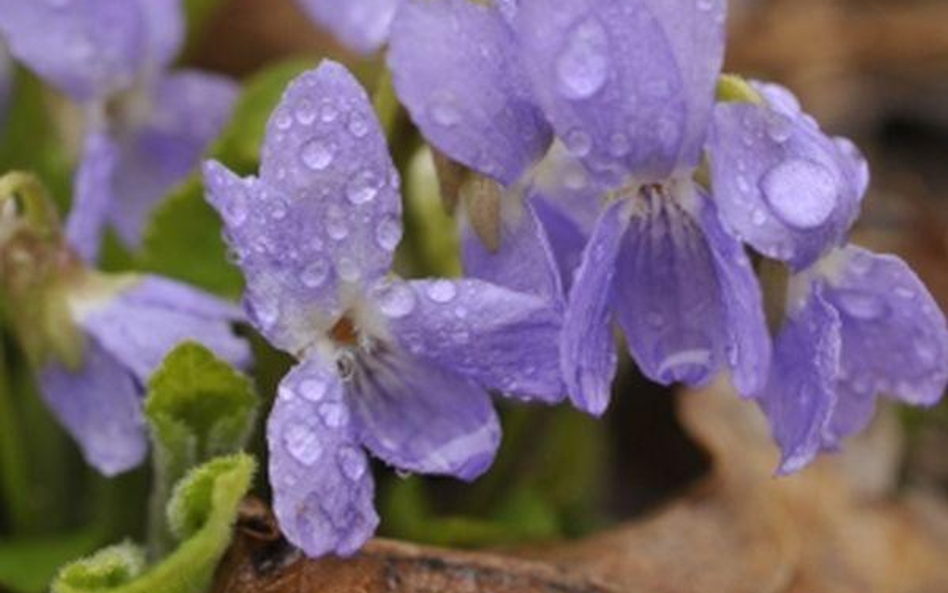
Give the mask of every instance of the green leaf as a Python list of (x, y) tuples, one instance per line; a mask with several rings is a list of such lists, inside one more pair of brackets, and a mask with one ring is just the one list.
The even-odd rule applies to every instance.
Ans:
[(252, 382), (198, 343), (185, 343), (170, 353), (151, 379), (145, 404), (145, 414), (149, 423), (154, 452), (154, 476), (150, 531), (154, 553), (166, 548), (170, 540), (163, 513), (172, 486), (192, 468), (214, 457), (239, 452), (245, 444), (254, 426), (258, 401)]
[[(243, 291), (243, 281), (239, 270), (228, 261), (226, 246), (221, 236), (221, 222), (213, 208), (206, 202), (201, 177), (196, 172), (157, 207), (146, 229), (140, 264), (146, 270), (179, 279), (221, 295), (235, 297)], [(252, 77), (245, 85), (230, 124), (210, 151), (210, 156), (223, 162), (242, 175), (255, 172), (267, 120), (282, 96), (283, 91), (291, 79), (314, 65), (312, 61), (296, 59), (277, 64)]]
[(169, 521), (184, 539), (175, 551), (158, 564), (142, 570), (142, 552), (127, 544), (108, 548), (89, 558), (64, 567), (50, 589), (56, 593), (204, 593), (211, 584), (216, 567), (230, 543), (240, 501), (249, 489), (256, 465), (252, 457), (243, 454), (216, 459), (194, 470), (179, 483), (168, 506)]

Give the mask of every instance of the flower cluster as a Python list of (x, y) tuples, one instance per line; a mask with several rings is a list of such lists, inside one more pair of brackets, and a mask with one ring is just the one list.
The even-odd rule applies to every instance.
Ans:
[[(726, 0), (299, 0), (309, 13), (359, 53), (371, 53), (385, 46), (395, 94), (434, 153), (446, 200), (456, 207), (465, 278), (401, 279), (392, 270), (403, 232), (400, 176), (367, 93), (346, 68), (330, 60), (292, 81), (268, 121), (257, 175), (241, 176), (214, 160), (202, 168), (206, 197), (223, 221), (225, 237), (246, 282), (244, 317), (270, 344), (295, 358), (295, 367), (282, 379), (266, 427), (275, 511), (286, 537), (312, 556), (355, 553), (378, 527), (369, 454), (402, 471), (474, 480), (491, 466), (502, 435), (491, 395), (554, 405), (566, 401), (597, 417), (607, 410), (619, 356), (615, 328), (621, 328), (630, 355), (645, 376), (664, 385), (702, 386), (726, 371), (740, 395), (759, 404), (782, 451), (779, 473), (795, 472), (869, 423), (879, 396), (922, 406), (936, 403), (948, 384), (948, 327), (939, 306), (905, 263), (846, 243), (870, 180), (867, 163), (850, 141), (826, 134), (786, 88), (724, 74)], [(157, 199), (190, 172), (226, 120), (235, 94), (232, 83), (203, 73), (167, 73), (183, 35), (178, 0), (0, 0), (0, 30), (14, 57), (85, 109), (87, 129), (66, 241), (48, 220), (41, 233), (0, 190), (0, 290), (30, 314), (19, 329), (49, 404), (97, 468), (110, 475), (136, 465), (145, 454), (140, 407), (142, 386), (164, 354), (181, 339), (198, 338), (236, 365), (249, 363), (248, 346), (231, 332), (240, 311), (213, 297), (158, 277), (105, 276), (77, 261), (94, 259), (106, 219), (133, 248)], [(761, 266), (784, 273), (784, 291), (766, 311)], [(66, 338), (41, 330), (60, 318), (68, 320)], [(29, 309), (39, 293), (44, 307)]]

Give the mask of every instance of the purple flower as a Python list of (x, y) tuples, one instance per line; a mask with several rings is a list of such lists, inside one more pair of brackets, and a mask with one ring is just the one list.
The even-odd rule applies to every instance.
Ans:
[(233, 333), (231, 325), (243, 318), (238, 308), (177, 282), (154, 276), (109, 276), (87, 271), (80, 282), (62, 290), (70, 318), (80, 332), (83, 353), (77, 366), (50, 356), (39, 371), (39, 383), (44, 400), (57, 418), (79, 445), (87, 462), (105, 475), (112, 476), (139, 465), (146, 455), (148, 442), (142, 407), (144, 385), (170, 351), (184, 341), (192, 340), (204, 343), (218, 355), (236, 365), (247, 367), (250, 361), (249, 345)]
[(915, 405), (932, 406), (943, 396), (948, 380), (948, 330), (944, 316), (924, 285), (902, 260), (890, 255), (877, 255), (858, 247), (848, 246), (832, 251), (810, 267), (792, 277), (787, 304), (787, 319), (776, 341), (774, 365), (767, 386), (759, 400), (783, 453), (779, 473), (786, 474), (801, 470), (822, 450), (836, 450), (843, 439), (864, 429), (871, 419), (879, 396)]
[(471, 480), (487, 469), (497, 449), (501, 431), (487, 389), (557, 401), (562, 393), (557, 358), (558, 316), (542, 299), (477, 280), (401, 280), (390, 276), (393, 253), (402, 235), (399, 180), (368, 98), (345, 68), (330, 61), (293, 81), (268, 123), (259, 176), (241, 179), (214, 161), (204, 167), (209, 200), (223, 216), (227, 236), (247, 280), (245, 304), (252, 322), (272, 344), (294, 355), (301, 362), (283, 381), (267, 426), (276, 514), (287, 537), (310, 555), (354, 553), (373, 533), (378, 521), (373, 505), (373, 482), (365, 451), (404, 471), (449, 475)]
[(298, 0), (300, 5), (314, 21), (325, 27), (349, 48), (362, 54), (373, 54), (386, 43), (393, 18), (403, 0), (347, 0), (343, 2), (336, 0)]
[(86, 138), (82, 161), (77, 172), (75, 200), (67, 231), (71, 242), (86, 260), (96, 259), (104, 224), (111, 223), (128, 247), (138, 248), (148, 215), (160, 199), (195, 168), (202, 153), (226, 122), (236, 95), (236, 86), (226, 78), (196, 71), (169, 72), (169, 67), (183, 40), (183, 23), (179, 0), (68, 0), (57, 2), (37, 2), (33, 0), (0, 0), (0, 29), (13, 55), (47, 82), (83, 107), (86, 113)]

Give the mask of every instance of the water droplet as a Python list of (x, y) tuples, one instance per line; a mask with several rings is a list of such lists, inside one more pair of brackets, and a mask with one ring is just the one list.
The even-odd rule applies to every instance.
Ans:
[(300, 278), (303, 284), (310, 288), (316, 288), (324, 284), (328, 276), (329, 270), (329, 264), (321, 258), (314, 261), (305, 267), (301, 273)]
[(346, 445), (340, 448), (337, 452), (337, 458), (340, 469), (345, 476), (352, 481), (358, 481), (364, 476), (367, 470), (367, 463), (364, 453), (354, 447)]
[(705, 12), (709, 11), (713, 8), (715, 3), (714, 0), (696, 0), (696, 5), (699, 10)]
[(630, 149), (629, 141), (626, 135), (620, 132), (616, 132), (610, 137), (609, 146), (610, 154), (618, 158), (626, 155)]
[(287, 427), (283, 436), (284, 443), (287, 450), (293, 458), (304, 465), (311, 466), (322, 456), (322, 447), (314, 431), (307, 425), (300, 423), (294, 423)]
[(246, 220), (248, 216), (248, 211), (245, 200), (244, 195), (242, 194), (235, 196), (231, 200), (227, 201), (224, 210), (224, 215), (227, 221), (231, 226), (238, 227), (242, 225)]
[(568, 150), (576, 156), (581, 157), (588, 155), (592, 147), (592, 141), (589, 135), (585, 132), (579, 129), (575, 129), (567, 133), (565, 140)]
[(402, 226), (400, 221), (397, 217), (389, 216), (380, 221), (376, 228), (375, 236), (377, 243), (383, 250), (392, 251), (397, 247), (402, 237)]
[(767, 173), (761, 181), (761, 188), (771, 208), (778, 217), (790, 226), (802, 229), (810, 229), (820, 226), (830, 217), (837, 205), (837, 195), (835, 179), (831, 172), (821, 164), (805, 159), (791, 159), (782, 162)]
[(287, 214), (287, 206), (283, 199), (279, 198), (275, 198), (272, 202), (270, 213), (271, 217), (276, 220), (281, 220), (285, 218)]
[(793, 129), (793, 120), (777, 112), (768, 112), (766, 127), (768, 136), (776, 143), (781, 144), (785, 142), (791, 137)]
[(655, 351), (656, 360), (660, 360), (657, 370), (657, 375), (664, 381), (694, 384), (706, 379), (712, 370), (714, 358), (710, 340), (700, 332), (686, 330), (660, 340)]
[(456, 125), (461, 119), (460, 112), (456, 104), (456, 100), (452, 94), (444, 94), (434, 99), (432, 103), (430, 109), (432, 119), (438, 124), (442, 126), (449, 127)]
[(430, 299), (439, 303), (447, 303), (453, 300), (457, 294), (457, 288), (454, 282), (447, 280), (436, 280), (427, 287), (427, 293)]
[(322, 420), (327, 427), (334, 428), (338, 428), (348, 424), (350, 417), (348, 409), (344, 404), (336, 402), (328, 402), (321, 404), (318, 408), (318, 412)]
[(357, 138), (362, 138), (368, 133), (369, 127), (365, 117), (361, 114), (357, 112), (353, 112), (350, 117), (348, 125), (348, 129), (351, 134)]
[(303, 145), (300, 155), (303, 162), (307, 167), (315, 171), (325, 170), (333, 161), (335, 149), (332, 145), (317, 139), (308, 142)]
[(379, 298), (379, 307), (382, 313), (388, 317), (396, 319), (404, 317), (408, 315), (414, 310), (416, 303), (415, 294), (408, 286), (403, 283), (395, 283), (381, 291)]
[(575, 26), (569, 35), (557, 59), (556, 66), (557, 78), (560, 90), (567, 98), (576, 100), (588, 98), (598, 92), (604, 85), (607, 78), (609, 63), (607, 34), (601, 23), (596, 18), (588, 18)]
[(336, 270), (339, 277), (346, 282), (353, 282), (359, 279), (361, 275), (361, 269), (355, 261), (349, 258), (341, 258), (336, 264)]
[(876, 295), (856, 290), (840, 290), (837, 296), (838, 303), (844, 313), (853, 318), (867, 321), (877, 319), (888, 313), (888, 306), (884, 300)]
[(338, 115), (338, 111), (334, 104), (330, 102), (323, 103), (320, 113), (320, 118), (322, 122), (327, 123), (331, 123), (337, 119)]
[(767, 221), (767, 216), (765, 211), (759, 208), (753, 210), (751, 217), (751, 222), (756, 226), (763, 226)]
[(274, 120), (277, 128), (284, 131), (288, 129), (292, 126), (292, 118), (289, 114), (284, 111), (279, 111), (276, 115)]
[(306, 99), (302, 99), (296, 107), (295, 113), (295, 117), (298, 122), (303, 125), (310, 125), (315, 121), (317, 114), (311, 102)]
[(326, 394), (328, 386), (325, 380), (309, 379), (304, 379), (299, 385), (299, 394), (305, 399), (312, 402), (316, 402), (322, 399)]
[(375, 173), (370, 170), (366, 169), (352, 176), (346, 187), (346, 194), (347, 198), (352, 204), (359, 205), (372, 201), (377, 195), (379, 187), (379, 181)]
[(330, 237), (335, 240), (340, 241), (346, 238), (349, 234), (349, 229), (344, 220), (339, 217), (333, 217), (328, 219), (326, 226), (327, 232)]
[(251, 300), (251, 308), (253, 315), (263, 330), (269, 330), (275, 325), (279, 317), (280, 312), (277, 303), (273, 300), (269, 298), (255, 298)]

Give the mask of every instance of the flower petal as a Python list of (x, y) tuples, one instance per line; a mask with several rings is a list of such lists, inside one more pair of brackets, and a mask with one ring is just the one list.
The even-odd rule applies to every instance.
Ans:
[(86, 461), (104, 475), (113, 476), (133, 468), (144, 461), (148, 446), (141, 409), (140, 390), (130, 372), (93, 338), (86, 338), (82, 366), (78, 369), (70, 369), (55, 360), (50, 362), (39, 372), (39, 385), (44, 400), (58, 420), (78, 444)]
[(332, 361), (311, 357), (292, 370), (283, 380), (267, 425), (269, 456), (269, 478), (274, 494), (274, 510), (282, 531), (290, 541), (312, 558), (332, 553), (344, 556), (352, 555), (373, 535), (379, 521), (373, 505), (374, 483), (365, 453), (357, 441), (344, 386)]
[(811, 462), (824, 446), (823, 440), (837, 402), (836, 381), (841, 349), (839, 314), (823, 297), (821, 283), (814, 283), (811, 292), (798, 309), (792, 312), (776, 340), (774, 348), (774, 359), (769, 382), (758, 401), (768, 419), (773, 434), (782, 451), (782, 458), (778, 471), (783, 476), (798, 471)]
[(604, 211), (585, 250), (569, 296), (560, 349), (560, 362), (569, 397), (579, 409), (598, 416), (604, 412), (610, 400), (612, 380), (616, 371), (617, 359), (612, 323), (612, 311), (617, 262), (623, 237), (629, 227), (629, 210), (627, 202), (617, 201)]
[(353, 403), (360, 441), (376, 455), (398, 469), (427, 474), (449, 475), (471, 481), (486, 471), (494, 459), (500, 440), (500, 425), (489, 396), (482, 388), (432, 362), (380, 344), (377, 350), (357, 363), (352, 381)]
[(564, 391), (559, 367), (557, 346), (561, 328), (561, 315), (545, 300), (474, 279), (415, 281), (382, 286), (376, 293), (376, 300), (392, 335), (411, 352), (484, 387), (500, 390), (515, 397), (552, 402), (561, 401)]
[(342, 2), (335, 0), (299, 0), (300, 5), (310, 16), (315, 21), (326, 28), (348, 47), (363, 54), (374, 53), (387, 42), (392, 21), (399, 7), (405, 0), (346, 0)]
[(565, 298), (557, 264), (549, 239), (532, 206), (517, 196), (505, 196), (501, 204), (501, 220), (500, 243), (496, 252), (490, 251), (466, 219), (461, 220), (462, 259), (466, 275), (517, 291), (538, 296), (555, 308), (562, 309)]
[[(665, 385), (680, 382), (693, 386), (706, 384), (723, 365), (729, 344), (723, 286), (718, 277), (718, 261), (697, 219), (700, 197), (692, 191), (692, 195), (669, 196), (662, 192), (650, 193), (648, 200), (634, 215), (619, 256), (616, 286), (616, 307), (630, 351), (644, 374), (651, 379)], [(748, 263), (744, 262), (742, 276), (746, 274)]]
[(0, 0), (0, 30), (13, 55), (53, 86), (77, 102), (103, 98), (132, 84), (146, 57), (144, 42), (144, 25), (138, 4), (125, 0), (76, 0), (65, 3), (38, 2), (34, 0)]
[(344, 66), (325, 60), (316, 70), (305, 73), (292, 82), (269, 122), (262, 154), (261, 180), (288, 198), (285, 217), (275, 208), (269, 213), (283, 222), (273, 225), (274, 231), (308, 241), (321, 240), (341, 279), (348, 281), (362, 280), (367, 286), (390, 270), (393, 252), (401, 237), (401, 213), (400, 182), (375, 113), (365, 91)]
[(794, 269), (799, 270), (811, 264), (829, 249), (841, 243), (857, 215), (860, 202), (868, 180), (868, 169), (855, 147), (849, 141), (832, 139), (824, 134), (810, 117), (798, 111), (794, 115), (786, 90), (772, 91), (764, 96), (775, 97), (771, 107), (742, 103), (726, 103), (717, 106), (709, 147), (711, 158), (713, 191), (723, 221), (731, 231), (766, 256), (788, 262)]
[(151, 67), (157, 69), (169, 66), (174, 60), (184, 42), (185, 29), (184, 16), (181, 5), (183, 0), (136, 0), (142, 15), (143, 22), (147, 30), (147, 59)]
[(738, 392), (746, 397), (755, 396), (766, 384), (772, 357), (772, 342), (767, 325), (760, 284), (743, 245), (723, 229), (713, 203), (708, 199), (703, 199), (698, 222), (705, 236), (715, 267), (715, 274), (720, 287), (726, 333), (724, 348), (734, 384)]
[(240, 319), (239, 310), (204, 293), (170, 280), (146, 277), (120, 292), (105, 303), (78, 306), (78, 324), (98, 340), (102, 347), (125, 366), (139, 382), (144, 384), (170, 351), (182, 342), (190, 340), (201, 342), (223, 359), (242, 367), (248, 366), (250, 361), (249, 345), (233, 333), (232, 324)]
[[(842, 348), (840, 372), (840, 382), (851, 398), (863, 400), (885, 395), (910, 404), (931, 406), (940, 400), (948, 383), (948, 329), (944, 315), (922, 282), (902, 260), (890, 255), (878, 255), (854, 246), (849, 246), (831, 255), (831, 270), (826, 273), (825, 298), (838, 310), (842, 325)], [(852, 401), (846, 405), (865, 407), (872, 403)], [(840, 430), (838, 436), (845, 436), (852, 430)], [(841, 417), (836, 424), (843, 425), (847, 420)], [(854, 422), (854, 427), (861, 428), (861, 422)]]
[(134, 128), (120, 131), (121, 154), (115, 170), (112, 189), (115, 198), (110, 211), (111, 222), (126, 245), (132, 248), (139, 248), (150, 214), (158, 203), (178, 184), (197, 169), (201, 157), (229, 120), (239, 89), (229, 78), (197, 71), (182, 71), (158, 80), (151, 92), (152, 109), (146, 122)]
[(530, 165), (544, 153), (551, 139), (551, 131), (532, 100), (526, 79), (519, 64), (520, 56), (513, 33), (501, 10), (491, 4), (459, 0), (407, 0), (399, 11), (393, 25), (391, 45), (388, 61), (398, 95), (429, 142), (454, 160), (508, 185), (513, 184)]
[(66, 224), (66, 236), (69, 243), (85, 262), (92, 263), (97, 262), (102, 240), (102, 234), (110, 209), (114, 206), (113, 193), (113, 178), (120, 155), (120, 148), (105, 134), (93, 133), (86, 138), (81, 162), (75, 176), (74, 195), (73, 203)]
[(611, 172), (620, 177), (630, 173), (651, 180), (663, 178), (678, 167), (697, 166), (708, 125), (716, 81), (722, 64), (724, 44), (724, 0), (696, 2), (692, 0), (522, 0), (515, 22), (535, 96), (560, 138), (596, 172)]

